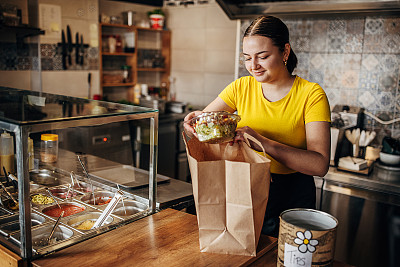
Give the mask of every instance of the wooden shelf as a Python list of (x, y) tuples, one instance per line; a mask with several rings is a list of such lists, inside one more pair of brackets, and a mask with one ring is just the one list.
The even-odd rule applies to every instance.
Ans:
[(135, 54), (135, 53), (119, 52), (112, 53), (110, 52), (102, 52), (102, 55), (105, 56), (134, 56)]
[(138, 68), (137, 71), (146, 72), (164, 72), (167, 70), (164, 68)]
[(102, 86), (105, 87), (122, 87), (126, 86), (128, 87), (133, 86), (136, 84), (131, 82), (129, 83), (103, 83)]
[[(120, 92), (113, 91), (112, 87), (119, 87), (123, 89), (126, 87), (126, 101), (135, 102), (134, 87), (137, 83), (145, 82), (152, 86), (161, 87), (161, 83), (166, 83), (169, 89), (170, 62), (171, 58), (171, 51), (170, 47), (171, 41), (171, 32), (167, 30), (162, 30), (117, 24), (101, 23), (99, 25), (99, 47), (102, 48), (106, 41), (106, 39), (103, 40), (103, 36), (110, 35), (122, 35), (126, 32), (133, 32), (135, 35), (135, 52), (117, 52), (113, 53), (101, 51), (99, 59), (100, 63), (100, 84), (101, 90), (100, 92), (103, 96), (103, 89), (108, 87), (106, 95), (111, 96), (114, 92), (119, 98)], [(164, 60), (164, 68), (138, 68), (138, 49), (159, 49)], [(107, 71), (119, 70), (118, 64), (131, 66), (129, 76), (132, 82), (128, 83), (103, 83), (103, 75), (107, 70), (102, 69), (108, 65), (103, 63), (110, 63), (110, 66), (108, 66)], [(113, 99), (110, 97), (109, 99), (118, 101), (123, 99)], [(110, 70), (109, 67), (116, 68)], [(110, 60), (116, 60), (113, 62)]]

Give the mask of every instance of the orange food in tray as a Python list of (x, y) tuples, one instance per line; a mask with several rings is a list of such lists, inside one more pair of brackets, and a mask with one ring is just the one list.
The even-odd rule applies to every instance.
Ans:
[(53, 217), (59, 217), (62, 211), (64, 211), (64, 213), (63, 217), (65, 217), (81, 212), (85, 210), (85, 207), (72, 204), (68, 203), (64, 204), (60, 204), (61, 208), (61, 209), (56, 205), (43, 209), (43, 211), (42, 212), (47, 215)]

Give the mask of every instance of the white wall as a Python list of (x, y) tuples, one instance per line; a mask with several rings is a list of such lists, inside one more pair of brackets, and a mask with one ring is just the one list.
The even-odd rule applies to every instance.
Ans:
[(185, 7), (181, 6), (168, 6), (164, 7), (166, 14), (166, 25), (172, 31), (171, 50), (171, 76), (176, 78), (177, 101), (185, 101), (193, 105), (205, 106), (217, 97), (218, 94), (234, 79), (235, 69), (236, 33), (237, 21), (230, 20), (216, 2), (211, 0), (209, 4), (190, 6)]

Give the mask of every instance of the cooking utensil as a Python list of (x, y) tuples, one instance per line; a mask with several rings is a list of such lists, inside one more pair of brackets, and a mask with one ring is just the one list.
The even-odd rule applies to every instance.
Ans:
[(351, 130), (353, 131), (347, 130), (345, 131), (345, 135), (348, 140), (353, 144), (353, 156), (356, 157), (358, 156), (359, 152), (359, 142), (361, 133), (359, 128), (355, 129)]
[(92, 195), (93, 199), (93, 203), (95, 206), (95, 201), (94, 190), (91, 178), (90, 178), (87, 170), (85, 166), (80, 157), (80, 155), (77, 155), (78, 159), (78, 161), (79, 161), (86, 176), (90, 183), (91, 187)]
[(11, 199), (14, 203), (16, 207), (18, 204), (18, 203), (14, 198), (12, 195), (6, 188), (3, 184), (4, 183), (0, 182), (1, 186), (6, 193)]
[(80, 55), (79, 38), (79, 33), (77, 32), (75, 36), (75, 61), (76, 65), (79, 65), (80, 63)]
[(51, 231), (49, 236), (46, 241), (47, 241), (47, 244), (49, 244), (51, 240), (51, 239), (53, 236), (57, 226), (58, 226), (59, 223), (61, 218), (63, 217), (64, 213), (64, 211), (62, 211), (60, 215), (56, 221), (56, 222), (53, 227)]
[(73, 49), (72, 38), (71, 30), (69, 25), (67, 25), (67, 33), (68, 51), (67, 56), (68, 54), (68, 63), (70, 67), (72, 65), (72, 61), (71, 54)]
[(11, 181), (11, 183), (16, 191), (18, 190), (18, 178), (12, 174), (10, 173), (8, 173), (8, 177)]
[(81, 35), (80, 38), (80, 65), (83, 66), (84, 64), (84, 46), (83, 39), (83, 35)]
[(366, 135), (365, 146), (368, 146), (373, 140), (376, 136), (376, 132), (374, 131), (371, 132), (367, 131)]
[(58, 202), (55, 198), (51, 192), (47, 187), (46, 190), (50, 196), (54, 201), (60, 209), (62, 209)]
[(365, 146), (366, 140), (366, 134), (365, 130), (362, 130), (360, 135), (359, 142), (359, 146), (361, 147), (365, 147), (366, 145)]
[(91, 95), (91, 74), (89, 71), (88, 76), (88, 99), (90, 99)]
[(67, 45), (66, 41), (65, 34), (64, 30), (62, 30), (62, 65), (64, 70), (67, 69), (66, 63), (67, 51)]
[(124, 194), (121, 190), (118, 190), (105, 209), (96, 221), (92, 228), (90, 229), (94, 229), (100, 227), (101, 227), (111, 214), (117, 205), (118, 203), (122, 198)]

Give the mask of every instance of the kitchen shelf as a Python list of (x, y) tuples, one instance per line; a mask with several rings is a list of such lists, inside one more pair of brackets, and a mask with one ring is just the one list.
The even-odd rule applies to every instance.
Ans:
[[(121, 96), (121, 89), (118, 89), (118, 93), (111, 87), (126, 87), (126, 100), (137, 103), (137, 98), (135, 102), (134, 88), (136, 84), (145, 83), (150, 86), (161, 87), (162, 82), (167, 84), (167, 91), (169, 88), (170, 65), (171, 57), (171, 32), (167, 30), (162, 30), (117, 24), (103, 23), (99, 23), (100, 57), (100, 91), (102, 96), (112, 101), (118, 101), (122, 99), (115, 99)], [(135, 41), (134, 52), (114, 52), (104, 51), (107, 46), (105, 42), (105, 36), (112, 35), (122, 35), (127, 32), (133, 32), (135, 36)], [(161, 56), (164, 60), (164, 67), (138, 67), (140, 58), (140, 54), (139, 50), (151, 50), (149, 51), (159, 50)], [(103, 77), (106, 71), (115, 70), (119, 70), (122, 65), (132, 66), (129, 71), (129, 79), (133, 82), (127, 83), (108, 83), (104, 82)], [(116, 97), (112, 96), (115, 92)]]
[(133, 86), (136, 84), (132, 83), (103, 83), (103, 87), (118, 87)]
[(149, 72), (153, 71), (158, 72), (164, 72), (168, 70), (164, 68), (138, 68), (137, 71), (140, 72), (138, 71), (145, 72)]
[(135, 53), (119, 52), (112, 53), (108, 52), (102, 52), (102, 55), (105, 56), (134, 56), (135, 54)]

